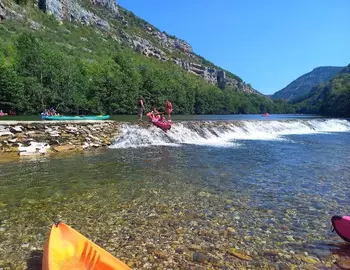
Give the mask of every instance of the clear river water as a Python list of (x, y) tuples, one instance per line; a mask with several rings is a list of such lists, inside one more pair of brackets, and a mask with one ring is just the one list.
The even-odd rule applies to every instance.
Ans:
[(296, 269), (334, 269), (335, 261), (350, 255), (350, 248), (331, 229), (331, 215), (350, 215), (350, 121), (343, 119), (322, 118), (315, 116), (272, 116), (263, 120), (261, 116), (231, 117), (216, 116), (211, 118), (175, 120), (172, 129), (166, 133), (155, 127), (146, 128), (125, 121), (122, 126), (122, 133), (109, 149), (91, 151), (68, 157), (27, 157), (12, 161), (0, 163), (0, 269), (39, 269), (42, 250), (53, 220), (62, 220), (135, 269)]

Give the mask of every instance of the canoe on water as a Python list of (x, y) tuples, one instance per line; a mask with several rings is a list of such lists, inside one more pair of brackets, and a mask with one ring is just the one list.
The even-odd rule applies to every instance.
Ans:
[(79, 270), (93, 270), (132, 270), (128, 266), (97, 245), (75, 230), (61, 221), (52, 225), (49, 237), (45, 245), (42, 264), (42, 270), (70, 270), (74, 269)]
[(150, 112), (146, 114), (154, 125), (162, 129), (162, 130), (166, 132), (167, 130), (171, 129), (171, 122), (169, 121), (163, 120), (165, 121), (161, 121), (160, 118), (154, 117)]
[(44, 116), (43, 119), (46, 120), (106, 120), (110, 118), (110, 116), (108, 115), (100, 115), (96, 116), (90, 115), (92, 116)]

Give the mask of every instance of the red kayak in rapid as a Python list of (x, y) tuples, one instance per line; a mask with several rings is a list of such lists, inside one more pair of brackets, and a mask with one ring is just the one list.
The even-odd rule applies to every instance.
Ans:
[(152, 113), (147, 113), (147, 115), (150, 119), (153, 124), (160, 128), (164, 131), (166, 131), (170, 129), (171, 127), (171, 122), (165, 120), (165, 119), (154, 117)]
[(350, 216), (334, 216), (331, 218), (333, 229), (334, 227), (333, 231), (335, 230), (338, 235), (344, 240), (348, 242), (350, 242)]
[(266, 117), (270, 115), (267, 113), (265, 113), (263, 114), (260, 115)]

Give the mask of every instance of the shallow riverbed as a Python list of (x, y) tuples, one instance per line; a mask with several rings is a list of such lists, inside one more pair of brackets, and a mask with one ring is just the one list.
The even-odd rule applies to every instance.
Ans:
[(233, 140), (231, 145), (218, 146), (186, 144), (174, 146), (155, 146), (121, 149), (117, 148), (90, 152), (69, 157), (28, 157), (0, 164), (0, 269), (40, 269), (41, 252), (53, 220), (62, 220), (128, 264), (134, 269), (192, 269), (228, 269), (269, 267), (273, 269), (290, 269), (298, 266), (302, 269), (330, 268), (335, 267), (335, 261), (348, 255), (348, 247), (331, 229), (330, 219), (332, 215), (345, 215), (350, 213), (349, 187), (350, 171), (350, 132), (331, 132), (312, 134), (286, 135), (271, 139)]

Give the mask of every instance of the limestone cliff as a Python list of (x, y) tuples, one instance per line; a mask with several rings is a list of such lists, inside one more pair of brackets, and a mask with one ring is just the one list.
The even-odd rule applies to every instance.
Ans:
[(5, 7), (3, 3), (2, 4), (1, 0), (0, 1), (0, 22), (5, 19)]
[[(153, 42), (145, 38), (143, 38), (135, 34), (128, 34), (126, 31), (120, 30), (119, 35), (121, 38), (120, 42), (126, 43), (137, 51), (148, 57), (154, 57), (162, 61), (171, 61), (191, 73), (203, 77), (208, 83), (217, 84), (220, 88), (224, 88), (226, 86), (238, 89), (239, 90), (251, 93), (258, 93), (258, 92), (246, 84), (238, 77), (234, 78), (231, 75), (227, 76), (226, 72), (220, 69), (208, 66), (202, 63), (202, 60), (192, 51), (192, 46), (185, 41), (176, 38), (168, 35), (165, 33), (160, 31), (148, 24), (142, 25), (146, 33), (153, 37)], [(180, 52), (185, 58), (170, 56), (175, 52)], [(123, 17), (124, 23), (128, 23)], [(113, 37), (117, 40), (119, 38)]]
[[(185, 41), (161, 31), (140, 18), (137, 17), (132, 13), (117, 5), (117, 2), (113, 0), (36, 0), (35, 6), (44, 12), (54, 15), (56, 19), (62, 21), (67, 20), (74, 23), (86, 26), (93, 26), (97, 29), (102, 30), (102, 34), (107, 38), (112, 38), (117, 42), (128, 46), (147, 57), (152, 57), (156, 58), (160, 61), (169, 61), (177, 65), (195, 75), (201, 77), (209, 83), (213, 84), (217, 84), (220, 88), (229, 87), (242, 91), (252, 93), (259, 93), (237, 76), (229, 72), (223, 70), (199, 56), (192, 50), (192, 46)], [(6, 19), (6, 3), (10, 14), (9, 19), (21, 19), (27, 15), (25, 9), (21, 9), (11, 1), (7, 0), (0, 0), (0, 21)], [(39, 30), (41, 25), (27, 17), (32, 29)]]
[[(38, 7), (49, 14), (53, 14), (58, 20), (64, 20), (75, 21), (80, 23), (84, 25), (95, 25), (106, 31), (110, 28), (107, 20), (102, 19), (93, 12), (86, 9), (81, 6), (78, 1), (74, 0), (38, 0)], [(118, 15), (118, 7), (116, 2), (112, 0), (92, 0), (90, 4), (97, 6), (101, 6), (105, 8), (110, 12), (112, 16)]]

